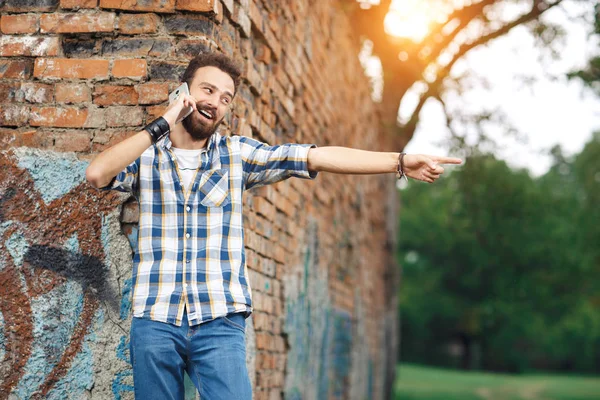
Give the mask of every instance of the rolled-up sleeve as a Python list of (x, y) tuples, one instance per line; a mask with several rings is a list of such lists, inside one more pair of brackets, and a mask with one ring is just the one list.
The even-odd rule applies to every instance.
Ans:
[(317, 175), (317, 171), (308, 171), (308, 153), (310, 149), (317, 146), (313, 144), (288, 144), (271, 146), (253, 139), (245, 137), (239, 137), (240, 148), (243, 165), (245, 189), (248, 189), (278, 182), (293, 177), (297, 177), (307, 179), (314, 179)]
[(138, 187), (138, 177), (140, 158), (139, 158), (129, 165), (122, 171), (106, 186), (100, 189), (102, 190), (115, 190), (123, 192), (137, 193)]

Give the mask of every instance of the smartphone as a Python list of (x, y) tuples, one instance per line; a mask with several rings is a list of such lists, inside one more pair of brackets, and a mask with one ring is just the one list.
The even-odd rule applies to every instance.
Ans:
[[(171, 104), (177, 100), (181, 94), (185, 94), (189, 95), (189, 90), (188, 86), (186, 82), (184, 82), (184, 83), (174, 90), (169, 96), (169, 104)], [(180, 122), (193, 112), (193, 108), (191, 106), (186, 109), (186, 110), (185, 114), (176, 121), (176, 124)]]

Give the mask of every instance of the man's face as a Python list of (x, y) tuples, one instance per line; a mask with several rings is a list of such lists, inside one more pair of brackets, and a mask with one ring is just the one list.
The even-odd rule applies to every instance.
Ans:
[(183, 126), (194, 139), (199, 140), (209, 138), (216, 130), (222, 121), (229, 108), (232, 101), (235, 89), (233, 79), (226, 73), (216, 67), (208, 66), (197, 69), (190, 87), (190, 95), (196, 99), (198, 112), (194, 111), (182, 121)]

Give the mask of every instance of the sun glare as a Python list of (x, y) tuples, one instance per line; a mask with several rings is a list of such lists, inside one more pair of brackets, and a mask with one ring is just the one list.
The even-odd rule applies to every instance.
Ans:
[(416, 43), (420, 42), (426, 37), (433, 22), (440, 19), (440, 10), (436, 10), (429, 1), (417, 0), (393, 0), (389, 10), (384, 20), (384, 29), (387, 34), (394, 37), (410, 39)]

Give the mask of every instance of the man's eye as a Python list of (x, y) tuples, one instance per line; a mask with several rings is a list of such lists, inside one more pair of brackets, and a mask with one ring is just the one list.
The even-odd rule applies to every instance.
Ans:
[(228, 98), (224, 98), (223, 97), (222, 102), (227, 105), (228, 104), (230, 103), (230, 99)]
[(212, 94), (212, 89), (210, 88), (205, 88), (205, 91), (210, 94), (211, 92)]

